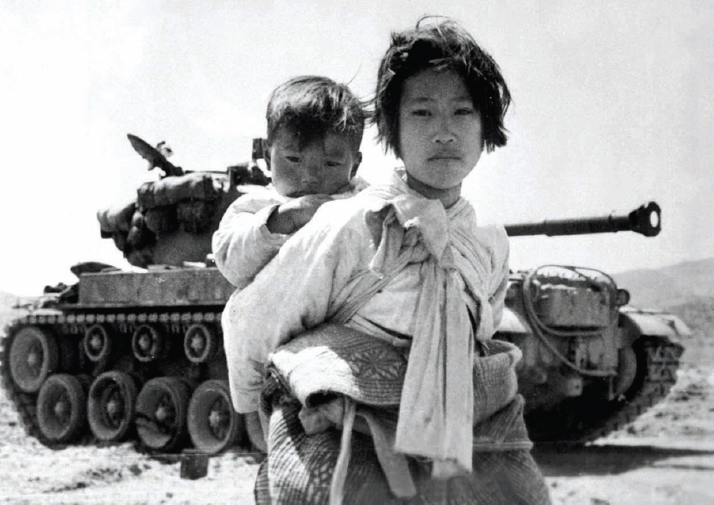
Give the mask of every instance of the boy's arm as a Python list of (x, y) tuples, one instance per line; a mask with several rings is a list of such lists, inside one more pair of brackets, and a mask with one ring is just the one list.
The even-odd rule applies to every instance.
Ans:
[(299, 197), (273, 208), (266, 222), (266, 226), (269, 232), (289, 235), (294, 233), (305, 225), (313, 216), (319, 207), (325, 203), (332, 200), (332, 196), (323, 194), (312, 194)]
[(327, 209), (319, 211), (309, 223), (288, 240), (273, 261), (268, 264), (245, 289), (233, 296), (224, 313), (224, 344), (228, 366), (231, 392), (234, 406), (238, 412), (250, 412), (258, 409), (258, 402), (264, 376), (264, 367), (269, 355), (280, 345), (306, 330), (324, 322), (331, 302), (332, 294), (340, 291), (359, 263), (360, 233), (335, 221), (335, 217)]
[(307, 223), (321, 205), (332, 199), (330, 195), (307, 195), (280, 204), (276, 201), (256, 200), (248, 199), (244, 201), (238, 200), (226, 211), (217, 231), (213, 235), (212, 246), (217, 267), (230, 282), (239, 288), (243, 288), (252, 281), (255, 276), (278, 252), (287, 239), (296, 231)]
[(212, 240), (212, 247), (217, 267), (228, 281), (237, 287), (242, 288), (251, 282), (255, 276), (278, 252), (289, 236), (281, 233), (271, 233), (267, 227), (267, 220), (278, 206), (277, 202), (264, 202), (260, 206), (256, 202), (246, 201), (242, 203), (239, 199), (230, 206), (221, 220), (218, 230), (214, 234)]

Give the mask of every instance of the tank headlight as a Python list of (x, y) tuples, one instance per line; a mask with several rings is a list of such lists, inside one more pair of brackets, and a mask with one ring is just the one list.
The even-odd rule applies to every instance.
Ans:
[(623, 306), (628, 304), (630, 300), (630, 294), (627, 290), (623, 289), (618, 289), (617, 291), (616, 300), (616, 304), (619, 306)]

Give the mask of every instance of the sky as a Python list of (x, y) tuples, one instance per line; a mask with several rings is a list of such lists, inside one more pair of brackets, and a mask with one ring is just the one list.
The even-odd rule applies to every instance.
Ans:
[[(653, 239), (630, 233), (555, 238), (537, 237), (512, 238), (511, 268), (518, 270), (549, 263), (587, 266), (614, 273), (637, 268), (655, 268), (714, 256), (714, 166), (714, 96), (714, 2), (653, 0), (421, 1), (356, 0), (345, 2), (281, 0), (256, 2), (220, 1), (68, 1), (4, 0), (0, 9), (0, 119), (2, 178), (0, 185), (0, 290), (25, 296), (41, 293), (44, 285), (75, 281), (68, 268), (79, 261), (103, 261), (124, 268), (129, 266), (110, 240), (100, 239), (97, 210), (134, 199), (138, 185), (154, 176), (125, 138), (130, 132), (154, 144), (164, 139), (174, 149), (173, 163), (192, 170), (220, 170), (249, 158), (251, 138), (265, 135), (264, 110), (270, 90), (288, 78), (302, 74), (322, 74), (348, 84), (361, 98), (372, 98), (378, 62), (388, 45), (390, 32), (410, 28), (424, 14), (446, 15), (458, 20), (499, 63), (514, 98), (506, 119), (509, 145), (483, 157), (465, 183), (462, 194), (472, 202), (482, 223), (510, 223), (626, 212), (652, 199), (662, 206), (662, 233)], [(368, 129), (363, 142), (362, 176), (375, 181), (399, 161), (385, 155)]]

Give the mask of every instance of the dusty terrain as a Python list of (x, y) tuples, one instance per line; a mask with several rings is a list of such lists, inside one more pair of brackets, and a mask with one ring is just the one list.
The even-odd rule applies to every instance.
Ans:
[[(678, 315), (691, 323), (692, 335), (682, 342), (686, 348), (676, 384), (665, 401), (655, 406), (625, 429), (582, 449), (565, 451), (538, 447), (534, 452), (548, 483), (554, 505), (612, 505), (647, 504), (701, 505), (714, 503), (714, 339), (711, 334), (714, 312), (710, 302), (705, 310), (685, 311)], [(110, 448), (76, 447), (54, 452), (26, 436), (11, 405), (0, 390), (0, 504), (249, 504), (253, 503), (252, 487), (260, 456), (235, 452), (211, 459), (207, 477), (197, 480), (181, 479), (179, 461), (158, 461), (135, 452), (130, 444)]]
[[(534, 452), (549, 484), (554, 503), (571, 505), (642, 504), (714, 504), (714, 373), (710, 367), (685, 364), (678, 377), (678, 382), (666, 401), (653, 408), (628, 428), (583, 449), (561, 452), (544, 447)], [(160, 462), (136, 453), (130, 444), (110, 448), (76, 447), (53, 451), (26, 437), (8, 401), (0, 395), (0, 503), (15, 504), (155, 504), (252, 503), (252, 484), (259, 456), (236, 452), (211, 459), (207, 477), (197, 480), (180, 479), (180, 462)]]
[(678, 374), (678, 381), (665, 401), (652, 408), (628, 427), (582, 449), (565, 452), (537, 448), (534, 453), (549, 484), (553, 503), (573, 505), (657, 504), (696, 505), (714, 503), (714, 366), (694, 366), (686, 364)]

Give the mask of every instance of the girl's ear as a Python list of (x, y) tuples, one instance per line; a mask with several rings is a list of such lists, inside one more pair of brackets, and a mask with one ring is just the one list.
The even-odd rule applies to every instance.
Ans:
[(269, 145), (267, 139), (263, 138), (261, 140), (262, 147), (263, 157), (266, 163), (267, 169), (269, 172), (271, 167), (270, 152)]

